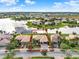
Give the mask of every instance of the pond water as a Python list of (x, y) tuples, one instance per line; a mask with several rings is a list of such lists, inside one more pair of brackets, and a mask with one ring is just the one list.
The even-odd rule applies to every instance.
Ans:
[(48, 29), (48, 32), (51, 33), (56, 33), (56, 31), (60, 31), (64, 34), (72, 34), (74, 32), (77, 34), (79, 34), (79, 27), (75, 27), (71, 28), (67, 26), (57, 29), (51, 29), (53, 30)]
[(5, 19), (0, 19), (0, 30), (4, 31), (8, 33), (13, 33), (11, 32), (15, 31), (15, 27), (27, 27), (25, 26), (26, 22), (24, 21), (18, 21), (12, 20), (9, 18), (3, 18)]

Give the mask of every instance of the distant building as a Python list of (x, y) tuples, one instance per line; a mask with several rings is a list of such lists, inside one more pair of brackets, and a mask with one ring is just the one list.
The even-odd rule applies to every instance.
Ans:
[(37, 25), (41, 25), (43, 23), (40, 21), (33, 21), (32, 24)]
[(55, 22), (45, 22), (45, 25), (55, 25)]
[(66, 37), (67, 40), (71, 40), (74, 39), (79, 38), (77, 35), (70, 34), (70, 35)]

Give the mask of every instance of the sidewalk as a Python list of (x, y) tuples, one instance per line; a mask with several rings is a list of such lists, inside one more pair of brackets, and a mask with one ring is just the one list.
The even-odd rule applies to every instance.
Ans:
[(55, 57), (55, 59), (64, 59), (64, 57)]

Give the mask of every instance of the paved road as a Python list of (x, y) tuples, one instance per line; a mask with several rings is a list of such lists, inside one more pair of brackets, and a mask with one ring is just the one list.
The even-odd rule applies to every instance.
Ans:
[[(22, 57), (26, 58), (27, 57), (38, 56), (42, 56), (40, 52), (29, 52), (22, 50), (24, 51), (22, 51), (18, 52), (20, 51), (15, 52), (15, 57)], [(61, 58), (63, 59), (63, 57), (67, 56), (68, 53), (64, 53), (59, 50), (55, 49), (56, 50), (52, 52), (48, 52), (47, 54), (48, 56), (52, 56), (53, 58), (53, 56), (57, 59), (58, 58), (62, 59)], [(79, 57), (79, 53), (77, 52), (78, 53), (69, 51), (69, 53), (71, 56), (75, 56)], [(2, 59), (6, 54), (3, 50), (0, 50), (0, 59)]]

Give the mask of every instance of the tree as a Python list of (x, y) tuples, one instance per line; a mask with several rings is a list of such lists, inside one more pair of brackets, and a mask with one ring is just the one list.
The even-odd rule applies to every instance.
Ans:
[(2, 59), (14, 59), (14, 51), (12, 52), (7, 53), (7, 55)]
[(32, 40), (32, 48), (33, 48), (38, 45), (38, 44), (37, 40), (33, 39)]
[[(14, 59), (14, 49), (20, 46), (20, 42), (18, 40), (15, 39), (17, 35), (16, 33), (15, 34), (13, 34), (13, 37), (10, 39), (10, 43), (8, 44), (7, 49), (8, 50), (7, 55), (4, 57), (4, 59)], [(8, 53), (9, 52), (9, 53)]]
[(17, 35), (18, 34), (13, 34), (13, 36), (10, 40), (10, 42), (7, 47), (8, 50), (10, 51), (20, 46), (20, 41), (19, 41), (16, 39), (15, 39)]

